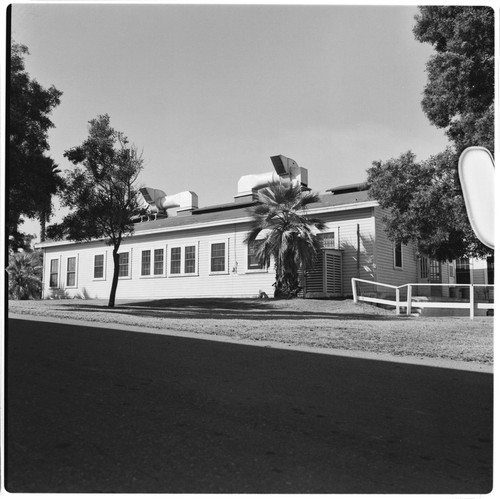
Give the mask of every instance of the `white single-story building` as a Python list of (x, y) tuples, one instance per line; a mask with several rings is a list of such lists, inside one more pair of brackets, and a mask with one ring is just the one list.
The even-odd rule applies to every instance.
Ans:
[[(285, 156), (273, 156), (275, 172), (243, 176), (238, 183), (238, 192), (232, 203), (198, 208), (198, 196), (190, 191), (168, 196), (163, 191), (147, 188), (141, 190), (149, 215), (137, 220), (133, 234), (125, 238), (120, 247), (120, 273), (116, 299), (141, 299), (215, 297), (257, 297), (263, 292), (270, 296), (274, 293), (274, 267), (264, 268), (255, 260), (252, 249), (243, 242), (251, 225), (251, 214), (256, 191), (275, 180), (298, 182), (307, 190), (308, 176), (306, 170)], [(369, 198), (366, 183), (328, 189), (320, 195), (320, 202), (310, 205), (307, 213), (323, 220), (327, 228), (321, 234), (323, 250), (315, 266), (305, 277), (303, 295), (307, 297), (352, 297), (351, 277), (395, 285), (415, 282), (454, 283), (468, 272), (469, 282), (488, 283), (489, 269), (470, 266), (465, 269), (465, 261), (444, 264), (417, 257), (414, 246), (395, 245), (387, 238), (382, 221), (383, 212), (376, 201)], [(43, 298), (59, 297), (108, 298), (113, 274), (112, 248), (102, 240), (87, 242), (47, 241), (35, 245), (43, 250)]]

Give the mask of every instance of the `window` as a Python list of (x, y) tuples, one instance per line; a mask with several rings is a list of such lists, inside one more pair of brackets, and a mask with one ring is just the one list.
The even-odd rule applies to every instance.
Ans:
[(52, 259), (50, 262), (50, 275), (49, 286), (52, 288), (57, 288), (58, 286), (58, 272), (59, 260), (57, 259)]
[(211, 264), (210, 268), (211, 272), (225, 272), (226, 268), (225, 245), (225, 243), (215, 243), (211, 245)]
[(170, 253), (170, 261), (169, 265), (170, 271), (170, 275), (176, 276), (195, 275), (197, 274), (197, 246), (195, 245), (180, 246), (171, 248)]
[(318, 238), (320, 242), (322, 250), (323, 249), (335, 249), (335, 235), (334, 231), (329, 233), (323, 233), (318, 235)]
[(471, 284), (470, 269), (470, 263), (468, 258), (461, 258), (456, 261), (456, 284)]
[(129, 267), (130, 257), (128, 252), (123, 252), (125, 253), (119, 253), (119, 271), (118, 276), (121, 277), (129, 277)]
[(67, 260), (67, 267), (66, 286), (69, 287), (75, 287), (76, 285), (76, 257), (68, 257)]
[(184, 272), (187, 274), (194, 274), (196, 271), (196, 246), (186, 246), (184, 249), (184, 253), (185, 257), (184, 262)]
[(105, 255), (101, 254), (99, 255), (95, 255), (94, 258), (94, 279), (104, 279), (104, 256)]
[(428, 258), (426, 257), (421, 257), (420, 260), (420, 277), (423, 279), (427, 279), (428, 277), (428, 266), (429, 268)]
[(165, 272), (164, 261), (164, 251), (163, 247), (158, 249), (150, 250), (143, 250), (141, 253), (141, 276), (164, 276)]
[(172, 274), (180, 274), (181, 272), (181, 249), (180, 247), (171, 248), (170, 272)]
[(248, 269), (251, 270), (262, 269), (264, 268), (264, 264), (259, 262), (259, 261), (256, 255), (256, 250), (258, 246), (259, 243), (256, 241), (252, 241), (252, 242), (248, 244)]
[(164, 250), (162, 249), (155, 249), (154, 252), (154, 275), (163, 275), (164, 273)]
[(142, 250), (141, 267), (141, 275), (144, 276), (149, 276), (151, 273), (151, 254), (150, 250), (144, 250), (143, 252)]
[(487, 276), (488, 284), (494, 284), (494, 256), (488, 256), (487, 259)]
[(402, 245), (401, 243), (394, 245), (394, 267), (402, 269), (403, 265), (402, 250)]

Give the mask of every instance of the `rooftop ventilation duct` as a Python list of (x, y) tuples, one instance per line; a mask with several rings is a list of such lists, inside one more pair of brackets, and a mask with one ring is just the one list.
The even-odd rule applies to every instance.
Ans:
[(140, 189), (140, 195), (138, 200), (141, 207), (145, 207), (149, 214), (177, 215), (178, 216), (189, 213), (198, 208), (198, 196), (193, 191), (186, 191), (172, 195), (168, 195), (162, 190), (145, 187)]
[(238, 193), (235, 197), (235, 202), (243, 202), (253, 198), (254, 193), (258, 190), (265, 187), (274, 182), (279, 182), (290, 183), (293, 185), (299, 185), (303, 187), (307, 187), (308, 181), (308, 176), (307, 169), (300, 167), (294, 160), (281, 155), (270, 157), (276, 172), (271, 172), (259, 174), (246, 175), (241, 177), (238, 182)]

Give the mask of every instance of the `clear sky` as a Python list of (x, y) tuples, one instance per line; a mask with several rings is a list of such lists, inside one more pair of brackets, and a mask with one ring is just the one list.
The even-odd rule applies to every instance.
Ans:
[[(412, 32), (416, 6), (360, 6), (240, 5), (14, 4), (12, 11), (12, 37), (30, 48), (26, 70), (44, 86), (54, 85), (64, 93), (52, 116), (55, 127), (50, 133), (50, 154), (64, 171), (71, 167), (62, 152), (81, 143), (87, 136), (88, 121), (107, 112), (115, 129), (124, 132), (143, 153), (145, 167), (139, 183), (173, 194), (187, 190), (197, 192), (201, 206), (230, 202), (237, 191), (237, 181), (242, 175), (273, 171), (270, 155), (283, 154), (309, 170), (309, 186), (320, 193), (333, 186), (364, 181), (373, 160), (387, 160), (411, 149), (422, 160), (445, 149), (447, 142), (443, 132), (430, 125), (419, 105), (426, 80), (425, 65), (433, 48), (415, 41)], [(27, 222), (20, 230), (38, 233), (38, 225)]]

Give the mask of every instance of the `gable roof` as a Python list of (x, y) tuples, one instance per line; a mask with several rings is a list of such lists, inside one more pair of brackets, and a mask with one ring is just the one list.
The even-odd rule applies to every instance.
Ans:
[[(175, 216), (140, 222), (134, 224), (134, 236), (165, 232), (198, 228), (204, 228), (251, 221), (252, 208), (256, 202), (240, 203), (233, 202), (227, 204), (215, 205), (194, 210), (190, 215)], [(320, 201), (309, 205), (307, 212), (313, 214), (350, 209), (359, 209), (378, 205), (376, 201), (370, 199), (367, 190), (358, 190), (350, 191), (337, 194), (327, 193), (320, 195)], [(34, 245), (39, 248), (75, 243), (73, 241), (65, 240), (56, 241), (52, 240), (47, 240)]]

